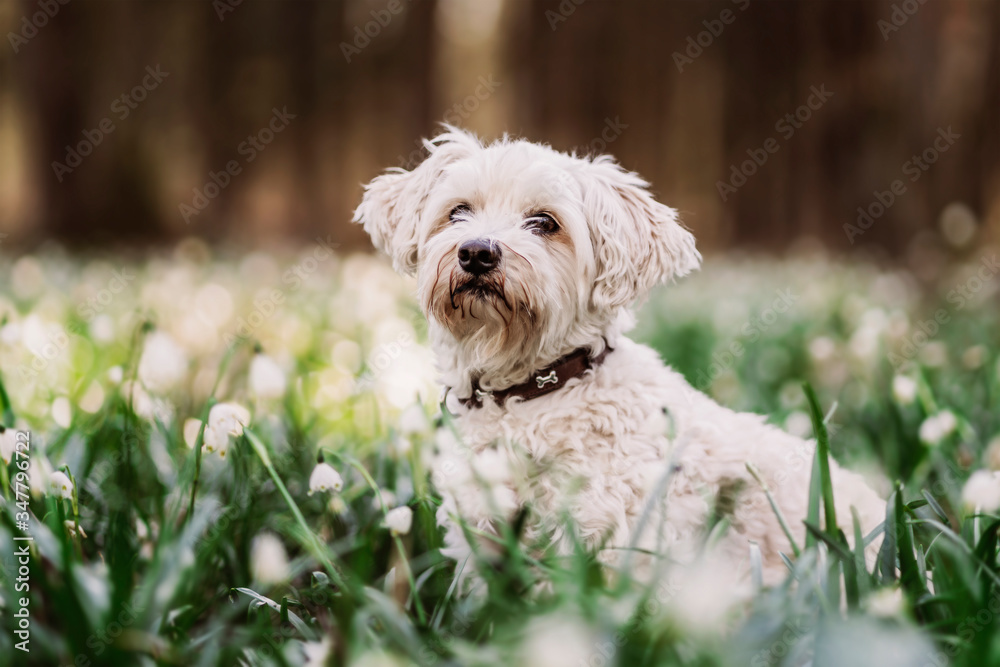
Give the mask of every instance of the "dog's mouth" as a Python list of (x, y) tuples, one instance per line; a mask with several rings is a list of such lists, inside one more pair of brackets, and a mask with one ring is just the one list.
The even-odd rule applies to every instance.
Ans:
[[(505, 294), (503, 281), (502, 277), (496, 278), (489, 274), (468, 279), (460, 283), (455, 282), (456, 277), (453, 273), (450, 283), (450, 297), (452, 309), (458, 310), (462, 307), (455, 299), (464, 294), (469, 294), (475, 301), (492, 302), (502, 302), (509, 310), (511, 307)], [(494, 272), (499, 276), (503, 275), (498, 272)]]

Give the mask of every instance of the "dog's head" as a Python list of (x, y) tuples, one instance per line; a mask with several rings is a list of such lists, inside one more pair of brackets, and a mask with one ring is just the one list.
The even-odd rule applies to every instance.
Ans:
[(523, 361), (529, 373), (538, 358), (553, 359), (573, 348), (598, 343), (627, 307), (657, 284), (688, 273), (701, 263), (692, 235), (679, 224), (675, 210), (655, 201), (642, 178), (623, 169), (611, 157), (581, 158), (525, 141), (505, 139), (486, 146), (470, 134), (451, 127), (425, 145), (430, 156), (412, 171), (393, 169), (370, 182), (355, 214), (378, 248), (390, 255), (397, 271), (417, 275), (420, 302), (428, 318), (463, 349), (471, 365), (486, 364), (491, 358), (508, 365)]

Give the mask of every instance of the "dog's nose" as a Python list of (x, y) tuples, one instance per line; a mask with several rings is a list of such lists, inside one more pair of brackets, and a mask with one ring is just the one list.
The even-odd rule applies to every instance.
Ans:
[(495, 268), (499, 261), (501, 254), (499, 246), (483, 239), (475, 239), (464, 243), (459, 247), (458, 254), (459, 264), (463, 270), (477, 276), (485, 274)]

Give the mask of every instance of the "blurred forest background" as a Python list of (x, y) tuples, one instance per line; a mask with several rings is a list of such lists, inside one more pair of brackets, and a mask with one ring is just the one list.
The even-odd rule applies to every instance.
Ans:
[[(584, 152), (608, 152), (645, 176), (663, 201), (680, 209), (703, 249), (746, 248), (783, 251), (808, 238), (839, 252), (870, 245), (886, 256), (904, 257), (926, 246), (951, 247), (1000, 237), (1000, 2), (989, 0), (713, 0), (704, 2), (568, 0), (347, 0), (340, 2), (241, 0), (175, 1), (2, 0), (0, 15), (0, 232), (7, 247), (35, 247), (52, 239), (70, 247), (105, 249), (156, 244), (192, 235), (243, 248), (330, 235), (344, 249), (369, 247), (366, 237), (348, 222), (364, 183), (388, 166), (415, 166), (421, 155), (419, 140), (445, 119), (492, 139), (506, 132)], [(865, 233), (852, 239), (846, 228), (899, 178), (906, 188)], [(779, 147), (733, 192), (720, 196), (720, 186), (771, 138)], [(822, 88), (833, 93), (788, 135), (778, 124)], [(906, 170), (949, 126), (957, 136), (925, 171)], [(278, 132), (267, 132), (276, 108), (284, 117)]]

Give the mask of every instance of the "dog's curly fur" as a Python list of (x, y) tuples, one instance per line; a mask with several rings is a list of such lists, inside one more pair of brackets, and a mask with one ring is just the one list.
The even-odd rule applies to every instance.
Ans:
[[(568, 525), (611, 566), (622, 561), (625, 553), (664, 552), (681, 561), (694, 559), (713, 517), (731, 522), (720, 548), (734, 568), (748, 571), (748, 540), (760, 545), (766, 582), (779, 581), (786, 573), (778, 552), (790, 553), (789, 543), (758, 482), (748, 472), (746, 463), (755, 465), (796, 536), (802, 542), (814, 445), (766, 424), (761, 416), (733, 412), (693, 389), (680, 374), (665, 366), (654, 351), (622, 336), (634, 323), (630, 308), (657, 284), (684, 276), (701, 265), (692, 234), (679, 224), (676, 211), (654, 200), (641, 177), (622, 168), (610, 157), (578, 157), (522, 140), (503, 139), (486, 146), (469, 133), (449, 127), (426, 145), (430, 157), (412, 171), (392, 170), (372, 180), (354, 217), (402, 273), (417, 275), (418, 297), (425, 313), (443, 384), (449, 388), (447, 408), (457, 415), (462, 444), (443, 442), (434, 477), (445, 498), (438, 520), (446, 527), (446, 554), (461, 560), (471, 551), (453, 516), (488, 531), (526, 506), (532, 509), (526, 539), (545, 538), (564, 552), (572, 547)], [(512, 398), (502, 407), (488, 400), (479, 408), (464, 407), (457, 399), (471, 396), (475, 379), (483, 389), (502, 389), (527, 381), (533, 373), (579, 347), (597, 354), (610, 346), (605, 362), (557, 391), (529, 401)], [(866, 534), (883, 519), (884, 503), (861, 476), (832, 467), (838, 518), (851, 536), (851, 507), (856, 508)], [(461, 243), (479, 239), (499, 248), (501, 259), (496, 269), (479, 277), (462, 269), (456, 253)], [(551, 215), (559, 227), (540, 229), (531, 222), (540, 213)], [(666, 484), (665, 500), (655, 497)]]

